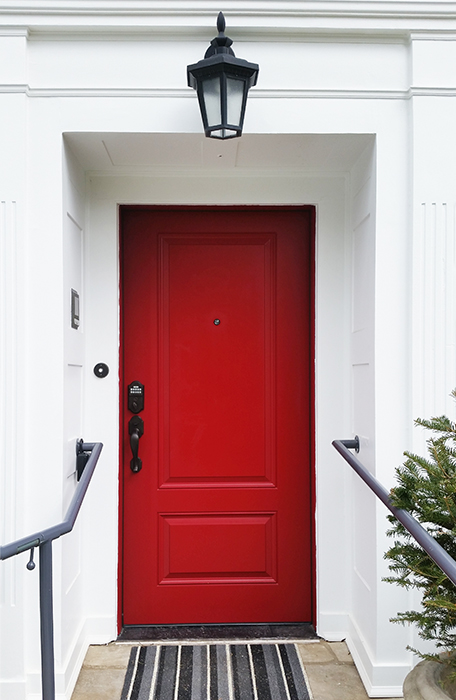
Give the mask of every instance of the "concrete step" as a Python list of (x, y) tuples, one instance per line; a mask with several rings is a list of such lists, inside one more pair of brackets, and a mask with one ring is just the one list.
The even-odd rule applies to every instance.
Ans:
[[(344, 642), (328, 642), (320, 640), (298, 642), (298, 646), (314, 700), (369, 700), (351, 656)], [(120, 697), (131, 648), (133, 643), (116, 642), (107, 645), (93, 646), (89, 648), (74, 691), (71, 700), (120, 700)]]

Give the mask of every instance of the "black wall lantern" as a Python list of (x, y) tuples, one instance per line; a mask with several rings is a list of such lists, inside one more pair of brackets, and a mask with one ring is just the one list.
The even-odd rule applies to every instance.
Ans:
[(230, 48), (233, 42), (224, 34), (225, 26), (225, 20), (223, 15), (220, 11), (217, 21), (217, 28), (219, 35), (212, 40), (203, 60), (187, 67), (188, 86), (196, 89), (206, 136), (221, 139), (227, 139), (241, 136), (245, 112), (248, 90), (256, 84), (260, 66), (235, 57), (233, 50)]

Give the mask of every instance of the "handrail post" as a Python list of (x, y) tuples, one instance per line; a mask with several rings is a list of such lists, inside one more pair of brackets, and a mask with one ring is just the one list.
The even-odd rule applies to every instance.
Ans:
[(0, 547), (0, 560), (7, 559), (26, 551), (31, 551), (30, 559), (27, 565), (27, 570), (33, 570), (35, 566), (33, 559), (33, 554), (35, 547), (39, 547), (39, 586), (40, 608), (41, 658), (42, 684), (42, 700), (55, 700), (55, 680), (53, 600), (52, 541), (72, 531), (102, 449), (102, 443), (85, 443), (82, 439), (77, 442), (77, 455), (81, 452), (91, 452), (69, 506), (64, 520), (60, 523)]
[(41, 543), (39, 550), (40, 616), (41, 644), (42, 696), (44, 700), (55, 700), (54, 645), (53, 612), (52, 561), (52, 539)]

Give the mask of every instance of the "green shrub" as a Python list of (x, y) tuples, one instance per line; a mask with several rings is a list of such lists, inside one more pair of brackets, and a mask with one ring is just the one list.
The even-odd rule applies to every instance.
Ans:
[[(429, 455), (427, 459), (408, 452), (404, 464), (396, 469), (398, 485), (391, 490), (391, 499), (395, 506), (409, 511), (448, 553), (456, 561), (456, 425), (444, 415), (430, 420), (417, 419), (416, 424), (433, 432), (434, 436), (427, 441)], [(391, 573), (385, 580), (408, 589), (416, 588), (422, 593), (422, 609), (398, 613), (393, 622), (417, 624), (420, 638), (433, 641), (439, 650), (456, 651), (456, 587), (422, 549), (401, 523), (391, 515), (387, 516), (392, 526), (387, 534), (395, 539), (394, 544), (385, 554)], [(438, 654), (423, 654), (412, 648), (420, 657), (439, 660)], [(448, 662), (456, 668), (456, 660), (448, 656)], [(452, 394), (456, 399), (456, 389)]]

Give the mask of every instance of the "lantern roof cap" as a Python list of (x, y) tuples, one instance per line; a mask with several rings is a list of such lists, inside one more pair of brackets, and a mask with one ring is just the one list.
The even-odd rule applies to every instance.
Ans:
[(249, 88), (256, 84), (259, 70), (258, 64), (251, 63), (243, 59), (239, 59), (233, 55), (227, 54), (214, 54), (208, 58), (205, 58), (194, 64), (187, 66), (187, 71), (188, 85), (194, 89), (196, 86), (196, 76), (206, 77), (214, 73), (224, 72), (249, 78)]

